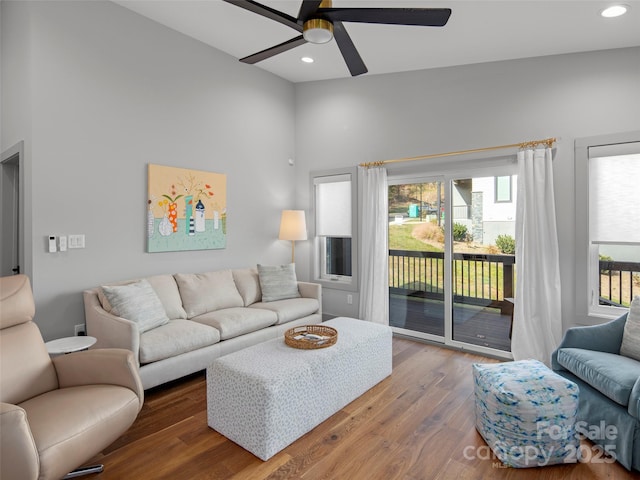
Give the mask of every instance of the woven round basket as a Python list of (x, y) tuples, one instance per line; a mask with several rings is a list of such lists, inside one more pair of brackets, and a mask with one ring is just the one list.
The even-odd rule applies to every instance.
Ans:
[(291, 328), (285, 332), (284, 336), (286, 344), (292, 347), (300, 349), (316, 349), (329, 347), (337, 342), (338, 334), (337, 330), (331, 327), (320, 325), (309, 325)]

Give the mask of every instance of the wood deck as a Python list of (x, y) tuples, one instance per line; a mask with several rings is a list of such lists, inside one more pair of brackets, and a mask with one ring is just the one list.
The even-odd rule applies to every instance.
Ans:
[[(511, 313), (501, 313), (500, 309), (454, 303), (454, 314), (453, 339), (459, 341), (471, 344), (493, 348), (505, 351), (510, 351), (510, 334)], [(397, 295), (390, 295), (389, 305), (391, 326), (439, 336), (444, 336), (444, 309), (442, 301), (430, 300), (417, 297)]]

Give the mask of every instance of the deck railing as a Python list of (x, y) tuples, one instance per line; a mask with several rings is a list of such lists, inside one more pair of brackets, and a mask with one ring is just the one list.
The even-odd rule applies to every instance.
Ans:
[(599, 266), (600, 270), (599, 301), (600, 305), (608, 305), (625, 307), (629, 306), (634, 296), (640, 294), (640, 263), (636, 262), (626, 262), (599, 260)]
[[(515, 255), (505, 255), (453, 253), (453, 270), (454, 302), (498, 307), (503, 310), (511, 308), (512, 304), (504, 300), (514, 296), (515, 276)], [(397, 250), (389, 250), (389, 282), (390, 292), (436, 299), (444, 299), (444, 253)]]
[[(505, 298), (513, 298), (515, 291), (515, 255), (504, 255), (453, 253), (453, 270), (454, 302), (495, 306), (503, 310), (511, 307), (510, 302), (505, 302)], [(389, 250), (389, 287), (391, 293), (438, 299), (444, 299), (444, 253), (398, 250)], [(635, 295), (640, 295), (640, 262), (624, 262), (600, 260), (600, 281), (599, 290), (600, 304), (628, 307)]]

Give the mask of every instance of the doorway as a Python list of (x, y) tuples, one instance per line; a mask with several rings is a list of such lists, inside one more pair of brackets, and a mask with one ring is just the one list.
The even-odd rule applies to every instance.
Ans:
[(2, 234), (0, 236), (0, 276), (8, 276), (26, 272), (25, 263), (24, 206), (23, 197), (23, 142), (21, 142), (3, 153), (0, 162), (0, 222)]
[(433, 177), (389, 179), (389, 322), (395, 332), (413, 337), (439, 342), (459, 348), (508, 357), (510, 353), (510, 339), (513, 305), (509, 300), (515, 295), (515, 221), (517, 196), (515, 164), (479, 170), (472, 175), (453, 172)]

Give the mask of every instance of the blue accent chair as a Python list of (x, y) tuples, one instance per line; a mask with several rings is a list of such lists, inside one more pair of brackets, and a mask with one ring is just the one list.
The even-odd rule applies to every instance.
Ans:
[[(617, 461), (629, 470), (640, 471), (640, 362), (628, 357), (620, 355), (620, 350), (624, 329), (628, 313), (614, 320), (600, 325), (571, 328), (567, 330), (561, 343), (551, 357), (552, 369), (557, 373), (578, 384), (580, 390), (577, 420), (578, 431), (586, 435), (594, 443), (614, 455)], [(594, 458), (597, 452), (591, 452)]]

